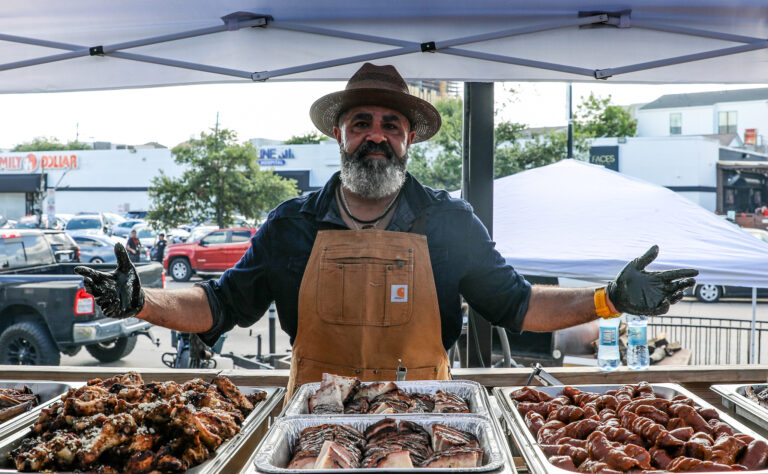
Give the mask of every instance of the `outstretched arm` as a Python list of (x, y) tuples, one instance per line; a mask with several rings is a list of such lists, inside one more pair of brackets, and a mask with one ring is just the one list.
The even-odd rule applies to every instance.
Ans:
[(118, 264), (116, 269), (110, 273), (97, 271), (83, 266), (76, 267), (75, 272), (83, 276), (85, 289), (91, 294), (106, 316), (116, 318), (138, 317), (154, 324), (186, 332), (203, 332), (209, 330), (214, 324), (205, 290), (199, 287), (186, 288), (176, 290), (142, 289), (138, 275), (134, 266), (130, 261), (125, 248), (121, 243), (117, 243), (114, 248)]
[(599, 317), (596, 311), (596, 299), (603, 298), (610, 314), (627, 313), (639, 315), (656, 315), (665, 314), (673, 304), (681, 300), (685, 289), (694, 285), (698, 271), (691, 269), (683, 269), (655, 272), (646, 272), (645, 267), (655, 259), (659, 250), (655, 244), (642, 256), (628, 263), (615, 279), (606, 286), (606, 294), (595, 295), (595, 289), (546, 287), (542, 286), (533, 286), (528, 308), (522, 327), (525, 331), (549, 331), (561, 329), (592, 321)]
[(173, 290), (151, 289), (145, 289), (145, 306), (137, 316), (153, 324), (184, 332), (200, 333), (210, 330), (213, 324), (213, 320), (207, 296), (204, 290), (197, 286)]

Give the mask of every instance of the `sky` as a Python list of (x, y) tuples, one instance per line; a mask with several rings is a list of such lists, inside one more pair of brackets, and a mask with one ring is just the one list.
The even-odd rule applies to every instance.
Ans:
[[(343, 89), (344, 82), (277, 82), (245, 84), (216, 84), (105, 91), (0, 95), (0, 149), (8, 149), (39, 136), (54, 137), (65, 142), (79, 138), (81, 142), (106, 141), (122, 144), (137, 145), (153, 141), (171, 147), (215, 126), (218, 112), (220, 126), (235, 130), (241, 140), (256, 138), (285, 139), (315, 130), (309, 118), (309, 106), (318, 98), (327, 93)], [(499, 118), (525, 124), (531, 127), (557, 126), (566, 124), (566, 83), (497, 83), (495, 89), (496, 108), (503, 106)], [(592, 92), (602, 97), (612, 95), (612, 104), (625, 105), (649, 102), (664, 94), (761, 87), (757, 84), (745, 85), (699, 84), (647, 85), (598, 83), (577, 83), (573, 85), (574, 110), (582, 97)]]

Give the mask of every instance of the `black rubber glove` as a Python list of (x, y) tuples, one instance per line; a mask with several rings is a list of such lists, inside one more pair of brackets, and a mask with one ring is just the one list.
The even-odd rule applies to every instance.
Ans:
[(683, 298), (683, 291), (695, 284), (694, 278), (699, 272), (694, 269), (679, 269), (666, 271), (652, 272), (645, 271), (646, 266), (652, 262), (658, 255), (659, 247), (655, 244), (642, 256), (627, 264), (614, 281), (610, 282), (607, 287), (607, 294), (617, 311), (637, 315), (657, 315), (664, 314), (669, 310), (670, 306)]
[(84, 285), (87, 292), (94, 296), (96, 302), (102, 310), (105, 316), (115, 318), (126, 318), (135, 316), (143, 309), (145, 298), (136, 269), (130, 260), (126, 250), (121, 243), (116, 243), (114, 250), (118, 264), (117, 268), (111, 273), (97, 271), (80, 265), (73, 270), (84, 277)]

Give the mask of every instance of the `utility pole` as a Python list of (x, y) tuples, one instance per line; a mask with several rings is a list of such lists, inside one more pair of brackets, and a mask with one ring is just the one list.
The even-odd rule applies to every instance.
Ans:
[(79, 122), (76, 122), (76, 136), (75, 143), (78, 143), (79, 141)]

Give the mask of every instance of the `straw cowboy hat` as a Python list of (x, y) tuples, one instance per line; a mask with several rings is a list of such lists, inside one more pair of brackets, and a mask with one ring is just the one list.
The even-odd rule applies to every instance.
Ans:
[(393, 109), (401, 113), (409, 120), (411, 129), (415, 132), (414, 144), (428, 139), (440, 130), (441, 120), (439, 112), (432, 104), (409, 93), (407, 84), (394, 67), (390, 65), (381, 66), (365, 63), (349, 80), (344, 90), (326, 95), (315, 101), (310, 110), (310, 116), (315, 126), (324, 134), (333, 137), (333, 127), (337, 125), (340, 114), (354, 107), (366, 105), (377, 105)]

